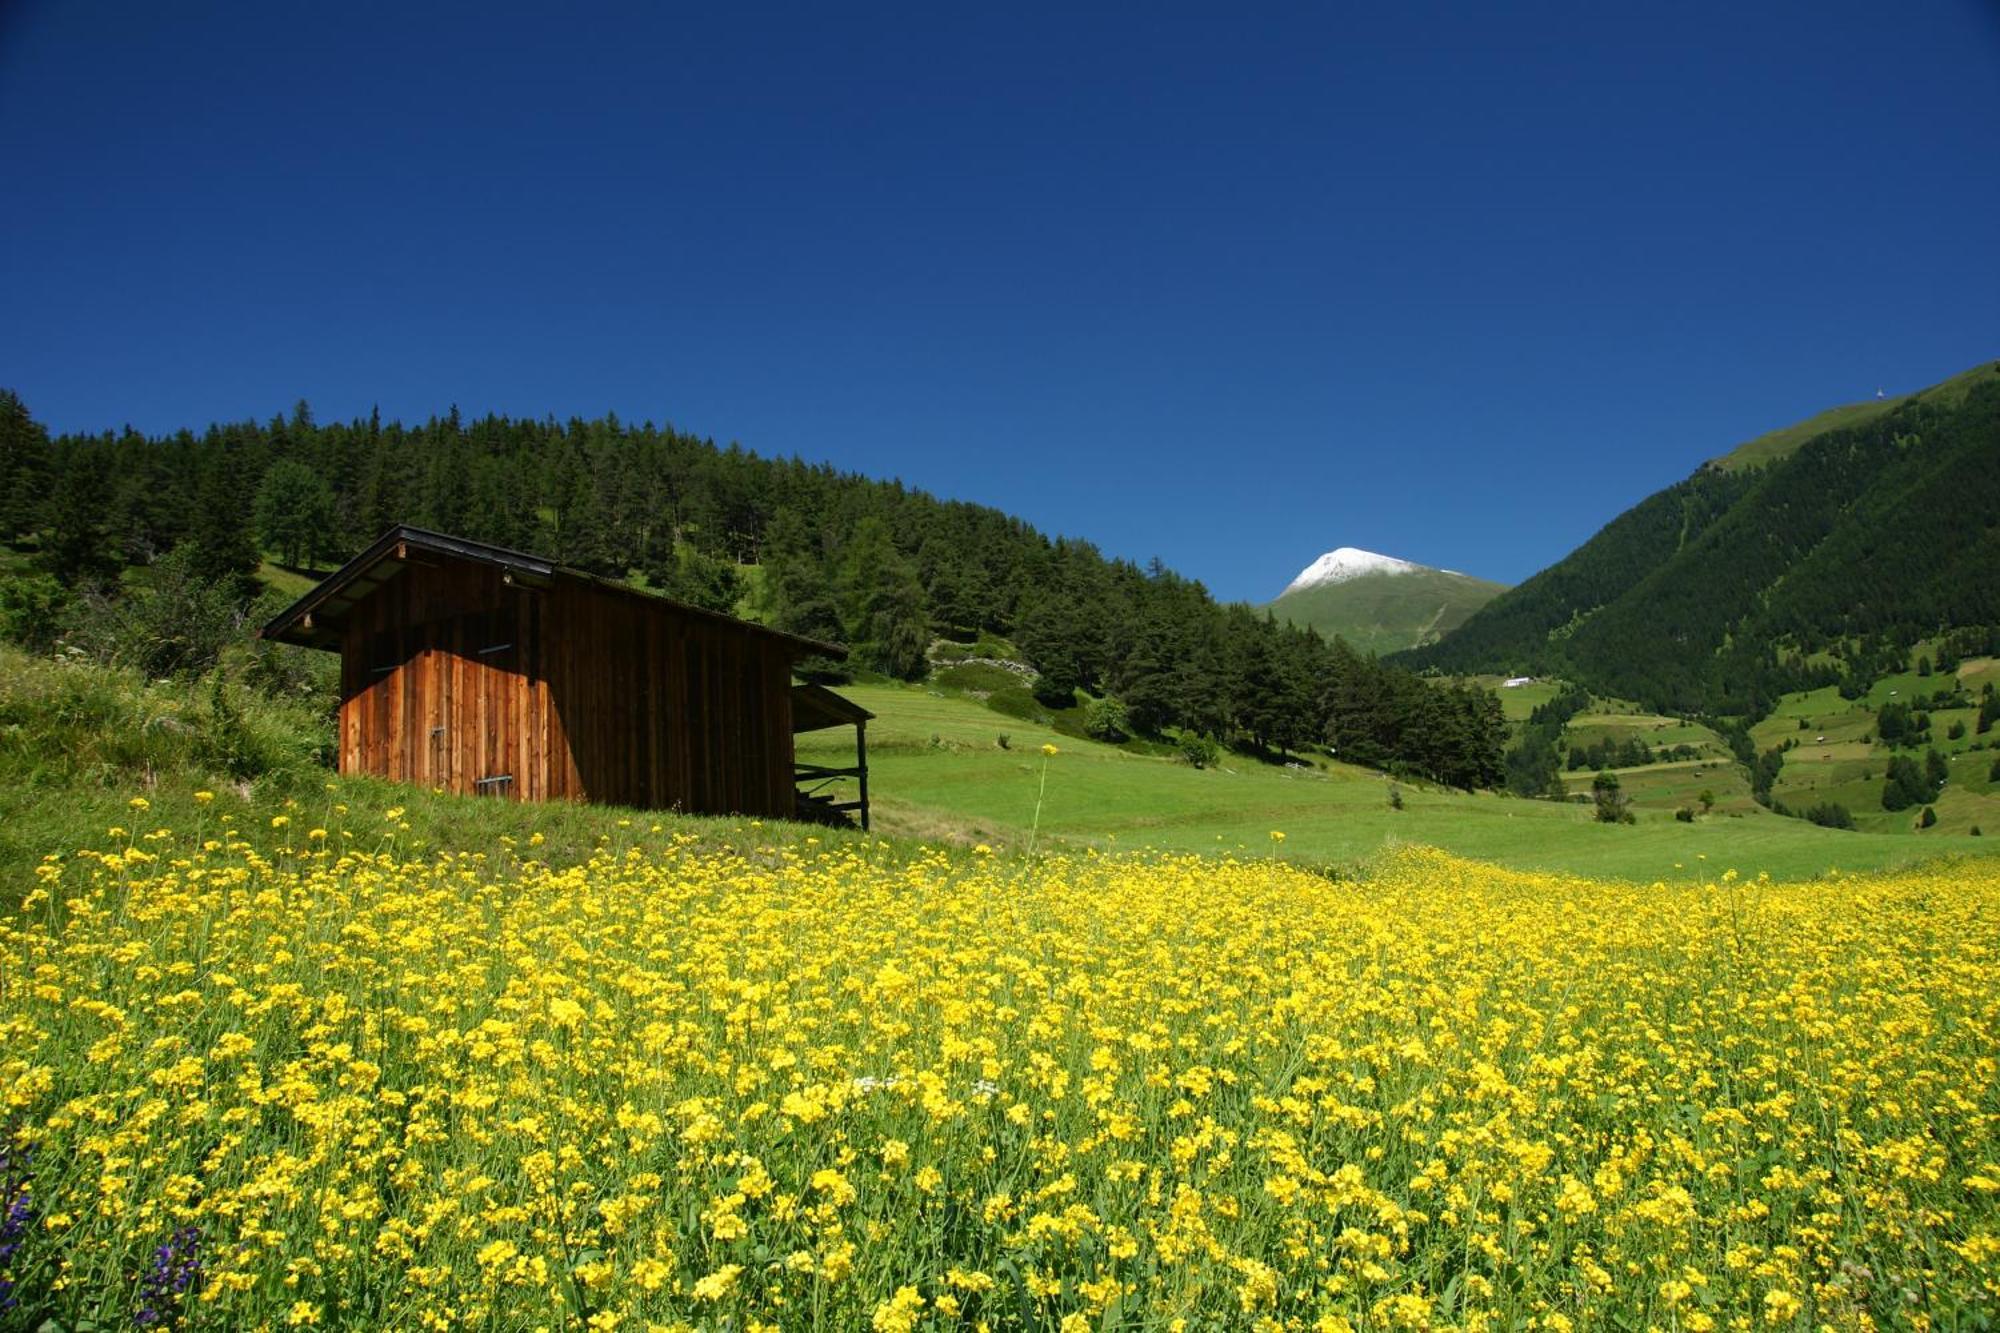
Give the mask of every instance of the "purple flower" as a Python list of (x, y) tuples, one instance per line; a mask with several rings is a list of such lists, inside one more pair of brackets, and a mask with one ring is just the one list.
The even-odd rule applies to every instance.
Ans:
[(30, 1228), (34, 1214), (29, 1168), (32, 1153), (18, 1145), (12, 1134), (0, 1139), (0, 1313), (12, 1309), (18, 1304), (11, 1264)]
[(168, 1241), (154, 1250), (152, 1265), (140, 1280), (139, 1304), (134, 1316), (135, 1326), (150, 1329), (172, 1329), (180, 1323), (186, 1299), (198, 1289), (202, 1273), (200, 1252), (201, 1234), (198, 1227), (186, 1226), (175, 1231)]

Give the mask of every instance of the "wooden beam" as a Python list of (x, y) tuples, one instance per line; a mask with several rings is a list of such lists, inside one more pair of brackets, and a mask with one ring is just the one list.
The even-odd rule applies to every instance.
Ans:
[(859, 788), (859, 802), (862, 830), (868, 832), (870, 828), (870, 819), (865, 734), (865, 721), (856, 722), (857, 765)]

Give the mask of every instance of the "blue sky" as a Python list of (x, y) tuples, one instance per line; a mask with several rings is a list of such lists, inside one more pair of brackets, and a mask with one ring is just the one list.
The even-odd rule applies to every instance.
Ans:
[(1558, 559), (1621, 509), (1744, 438), (1835, 403), (1922, 386), (2000, 352), (2000, 6), (1968, 1), (1889, 5), (1801, 4), (1215, 7), (276, 5), (13, 3), (0, 8), (0, 379), (56, 430), (169, 429), (314, 405), (320, 418), (490, 412), (645, 418), (994, 505), (1140, 561), (1155, 554), (1229, 598), (1267, 599), (1320, 550), (1350, 544), (1511, 581)]

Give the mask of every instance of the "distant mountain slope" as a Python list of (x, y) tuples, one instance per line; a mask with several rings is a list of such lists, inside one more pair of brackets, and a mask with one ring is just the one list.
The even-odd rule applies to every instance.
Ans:
[(1600, 691), (1640, 699), (1667, 712), (1698, 710), (1759, 715), (1780, 692), (1870, 677), (1887, 644), (1908, 644), (1943, 627), (2000, 625), (2000, 420), (2000, 366), (1990, 364), (1806, 439), (1767, 450), (1767, 461), (1749, 466), (1711, 464), (1618, 517), (1570, 556), (1483, 607), (1446, 641), (1405, 655), (1406, 664), (1458, 671), (1528, 671), (1568, 675)]
[(1922, 396), (1934, 406), (1955, 406), (1962, 402), (1971, 389), (1991, 373), (1992, 363), (1983, 363), (1948, 380), (1910, 394), (1863, 401), (1827, 409), (1807, 419), (1757, 437), (1711, 461), (1713, 466), (1728, 470), (1739, 470), (1764, 465), (1789, 455), (1806, 442), (1836, 429), (1861, 427)]
[(1344, 546), (1322, 556), (1304, 570), (1269, 607), (1279, 619), (1314, 628), (1326, 637), (1339, 636), (1358, 650), (1384, 654), (1431, 643), (1465, 622), (1477, 609), (1505, 590), (1504, 585)]

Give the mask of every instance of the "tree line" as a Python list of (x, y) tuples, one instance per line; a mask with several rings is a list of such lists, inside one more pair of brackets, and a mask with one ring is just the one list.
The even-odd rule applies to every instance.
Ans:
[(131, 430), (50, 437), (13, 393), (0, 394), (0, 539), (36, 553), (44, 569), (67, 589), (115, 583), (121, 570), (174, 556), (176, 574), (251, 596), (264, 552), (295, 568), (325, 568), (399, 521), (538, 553), (715, 609), (745, 609), (788, 631), (849, 645), (858, 667), (909, 680), (924, 675), (932, 639), (1009, 638), (1040, 674), (1036, 689), (1050, 707), (1072, 707), (1081, 695), (1117, 698), (1133, 731), (1206, 735), (1277, 756), (1326, 745), (1341, 757), (1465, 788), (1499, 783), (1506, 726), (1491, 692), (1438, 684), (1213, 596), (1162, 565), (1108, 558), (1089, 542), (1045, 536), (1016, 516), (792, 458), (771, 458), (649, 422), (462, 417), (456, 409), (414, 426), (370, 417), (322, 425), (303, 401), (289, 415), (150, 436)]

